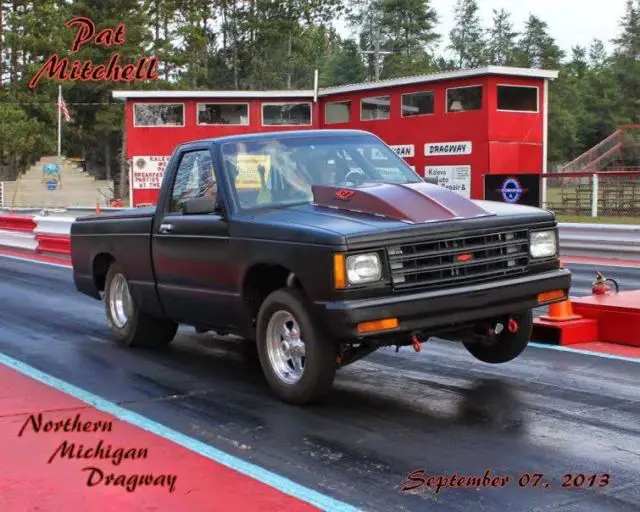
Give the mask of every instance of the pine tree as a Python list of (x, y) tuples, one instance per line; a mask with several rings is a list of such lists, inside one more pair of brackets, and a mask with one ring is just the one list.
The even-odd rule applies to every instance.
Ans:
[(504, 9), (497, 10), (493, 9), (493, 25), (488, 31), (486, 48), (488, 64), (499, 66), (510, 66), (514, 64), (516, 60), (516, 49), (518, 33), (513, 29), (513, 25), (511, 21), (511, 14)]
[(476, 0), (457, 0), (454, 10), (455, 18), (455, 26), (450, 33), (450, 39), (451, 43), (449, 47), (454, 53), (459, 68), (474, 68), (482, 65), (486, 63), (485, 52), (485, 35), (480, 20), (478, 12), (479, 8)]

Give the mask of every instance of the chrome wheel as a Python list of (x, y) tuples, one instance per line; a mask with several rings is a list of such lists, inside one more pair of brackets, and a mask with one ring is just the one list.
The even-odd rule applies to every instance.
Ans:
[(269, 320), (266, 330), (266, 345), (268, 357), (273, 370), (280, 380), (288, 384), (295, 384), (302, 378), (306, 356), (304, 341), (301, 339), (300, 329), (296, 320), (289, 312), (281, 310), (274, 313)]
[(126, 325), (131, 314), (132, 300), (126, 279), (122, 274), (116, 274), (110, 284), (109, 303), (110, 315), (113, 322), (118, 328), (122, 328)]

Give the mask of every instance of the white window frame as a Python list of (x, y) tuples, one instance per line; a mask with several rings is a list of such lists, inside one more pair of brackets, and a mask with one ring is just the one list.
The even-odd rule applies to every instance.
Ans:
[[(499, 112), (520, 113), (527, 114), (540, 114), (540, 90), (539, 86), (532, 85), (510, 84), (502, 83), (496, 84), (496, 110)], [(536, 89), (536, 111), (521, 110), (517, 110), (501, 109), (497, 108), (498, 102), (498, 87), (526, 88), (531, 89)]]
[[(261, 116), (261, 126), (273, 128), (274, 127), (284, 127), (307, 126), (313, 126), (313, 103), (305, 101), (289, 101), (285, 102), (263, 102), (260, 104)], [(310, 113), (310, 120), (308, 124), (274, 124), (264, 125), (264, 106), (269, 106), (298, 105), (299, 104), (305, 104), (309, 105)]]
[[(360, 98), (360, 122), (382, 121), (386, 121), (391, 120), (392, 116), (391, 105), (391, 94), (380, 94), (382, 95), (369, 96)], [(389, 98), (389, 107), (388, 114), (389, 114), (387, 118), (383, 118), (365, 119), (363, 117), (363, 102), (370, 99), (374, 99), (376, 98)]]
[[(344, 100), (340, 101), (333, 101), (325, 103), (324, 120), (325, 124), (340, 124), (352, 122), (352, 104), (353, 104), (352, 100)], [(349, 119), (346, 121), (327, 122), (327, 107), (333, 104), (349, 104)]]
[[(152, 103), (148, 102), (133, 102), (133, 108), (132, 112), (133, 116), (133, 127), (136, 128), (182, 128), (186, 126), (186, 104), (183, 102), (156, 102)], [(180, 105), (182, 109), (182, 125), (136, 125), (136, 106), (138, 105)]]
[[(251, 120), (250, 103), (246, 102), (233, 102), (211, 101), (201, 102), (196, 103), (196, 125), (199, 126), (250, 126)], [(247, 108), (247, 124), (235, 124), (213, 123), (199, 123), (199, 109), (200, 105), (245, 105)]]
[[(427, 116), (431, 116), (435, 115), (436, 105), (436, 92), (433, 90), (422, 90), (418, 91), (415, 91), (401, 94), (400, 109), (401, 118), (414, 118)], [(405, 116), (403, 112), (403, 106), (404, 106), (403, 102), (404, 96), (409, 95), (422, 94), (426, 93), (430, 93), (433, 97), (433, 112), (429, 113), (412, 115), (413, 116)]]
[[(460, 86), (454, 87), (446, 88), (445, 93), (445, 114), (457, 114), (471, 112), (477, 112), (482, 110), (482, 106), (484, 102), (485, 98), (485, 89), (484, 84), (471, 84), (469, 85)], [(482, 98), (481, 107), (478, 109), (471, 110), (453, 111), (449, 111), (448, 100), (449, 91), (461, 89), (477, 88), (479, 87), (482, 91)]]

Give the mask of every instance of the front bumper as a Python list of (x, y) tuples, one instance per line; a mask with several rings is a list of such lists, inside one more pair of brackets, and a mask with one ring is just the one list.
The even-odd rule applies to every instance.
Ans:
[[(563, 290), (568, 297), (571, 281), (571, 272), (565, 269), (557, 269), (488, 283), (484, 283), (432, 291), (340, 302), (318, 302), (314, 304), (318, 318), (334, 338), (343, 340), (422, 331), (432, 331), (524, 311), (561, 300), (561, 299), (539, 303), (538, 294), (555, 290)], [(358, 324), (388, 318), (398, 318), (398, 326), (393, 329), (363, 334), (357, 332)]]

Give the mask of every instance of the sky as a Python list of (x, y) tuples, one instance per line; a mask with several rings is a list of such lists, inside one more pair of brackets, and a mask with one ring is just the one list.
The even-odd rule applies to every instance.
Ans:
[[(594, 0), (478, 0), (481, 18), (485, 27), (491, 26), (492, 10), (503, 8), (511, 12), (515, 30), (521, 30), (530, 13), (547, 22), (551, 35), (562, 49), (569, 53), (572, 47), (577, 45), (588, 46), (593, 38), (600, 38), (609, 52), (612, 47), (610, 40), (618, 35), (620, 20), (624, 14), (626, 0), (606, 0), (605, 4), (596, 4)], [(453, 10), (456, 0), (431, 0), (432, 5), (438, 13), (440, 21), (438, 26), (443, 42), (441, 49), (448, 44), (448, 33), (453, 27)], [(347, 37), (351, 31), (343, 26), (338, 26), (339, 32)]]

